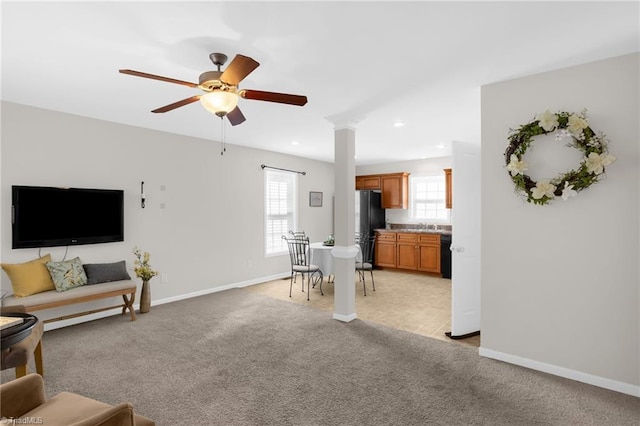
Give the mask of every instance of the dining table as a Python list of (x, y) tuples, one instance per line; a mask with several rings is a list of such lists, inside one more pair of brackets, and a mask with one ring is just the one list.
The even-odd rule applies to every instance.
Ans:
[[(311, 256), (311, 263), (318, 266), (322, 272), (324, 277), (327, 277), (328, 282), (333, 282), (332, 277), (334, 277), (334, 258), (331, 252), (335, 245), (329, 245), (322, 242), (314, 242), (309, 245)], [(356, 256), (356, 262), (361, 261), (362, 257), (359, 245), (356, 245), (358, 252)]]

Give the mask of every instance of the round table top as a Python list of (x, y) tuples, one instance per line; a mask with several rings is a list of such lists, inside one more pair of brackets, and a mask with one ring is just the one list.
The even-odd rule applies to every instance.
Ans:
[(310, 247), (316, 249), (324, 249), (329, 250), (334, 248), (334, 245), (326, 245), (322, 242), (321, 242), (310, 243)]
[(16, 317), (24, 319), (21, 323), (0, 330), (0, 346), (4, 349), (6, 349), (25, 339), (30, 335), (32, 330), (38, 322), (38, 318), (31, 314), (11, 312), (12, 313), (3, 313), (2, 316), (9, 317)]

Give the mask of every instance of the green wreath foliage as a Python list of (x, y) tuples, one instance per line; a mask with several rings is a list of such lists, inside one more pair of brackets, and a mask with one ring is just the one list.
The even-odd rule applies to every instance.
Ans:
[[(586, 109), (579, 114), (562, 111), (555, 114), (547, 110), (528, 123), (523, 125), (516, 129), (511, 129), (508, 138), (509, 144), (504, 153), (507, 170), (515, 186), (516, 192), (526, 198), (526, 202), (544, 206), (557, 197), (561, 197), (565, 201), (597, 182), (604, 177), (605, 167), (614, 162), (616, 158), (609, 154), (607, 146), (608, 141), (603, 133), (596, 134), (588, 123)], [(541, 180), (537, 182), (525, 173), (529, 166), (523, 159), (536, 136), (556, 133), (556, 139), (565, 138), (569, 140), (568, 146), (574, 147), (580, 150), (584, 156), (578, 167), (549, 180)]]

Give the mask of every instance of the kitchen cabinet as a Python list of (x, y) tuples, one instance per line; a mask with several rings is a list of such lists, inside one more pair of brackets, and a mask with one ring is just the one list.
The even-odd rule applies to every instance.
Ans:
[(382, 267), (396, 268), (396, 232), (376, 232), (376, 239), (374, 253), (375, 265)]
[(377, 232), (376, 247), (376, 266), (410, 270), (435, 273), (441, 273), (441, 255), (440, 234), (435, 233), (387, 232)]
[(448, 169), (444, 169), (445, 177), (445, 208), (447, 209), (451, 209), (452, 207), (452, 170), (453, 169), (449, 168)]
[(397, 268), (429, 272), (440, 273), (441, 269), (440, 256), (441, 256), (440, 239), (440, 234), (410, 233), (398, 233), (396, 249), (397, 253)]
[(418, 236), (417, 234), (403, 233), (398, 233), (396, 246), (397, 256), (397, 268), (404, 269), (417, 270), (418, 266), (418, 254), (417, 250)]
[(355, 184), (356, 190), (380, 190), (382, 194), (381, 197), (381, 207), (386, 209), (395, 208), (406, 209), (408, 206), (408, 179), (409, 173), (403, 172), (398, 173), (393, 173), (374, 175), (366, 175), (356, 176), (356, 180)]
[(409, 173), (394, 173), (392, 174), (388, 174), (380, 175), (381, 179), (381, 186), (382, 194), (381, 203), (383, 208), (395, 208), (406, 209), (408, 206), (408, 179)]
[(441, 273), (441, 253), (440, 234), (418, 234), (418, 264), (417, 269), (420, 271)]
[(364, 175), (362, 176), (356, 176), (356, 190), (381, 190), (381, 179), (379, 175)]

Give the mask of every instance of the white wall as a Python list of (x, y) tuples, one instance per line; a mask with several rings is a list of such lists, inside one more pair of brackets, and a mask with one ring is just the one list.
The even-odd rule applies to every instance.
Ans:
[[(634, 54), (489, 85), (482, 87), (482, 333), (481, 354), (640, 396), (640, 277), (638, 267), (640, 258), (639, 231), (640, 161), (639, 54)], [(565, 202), (560, 199), (544, 206), (528, 204), (515, 195), (504, 164), (503, 153), (507, 145), (508, 130), (531, 121), (535, 114), (546, 110), (579, 112), (586, 107), (589, 111), (589, 123), (594, 130), (604, 132), (610, 139), (610, 151), (618, 160), (607, 168), (607, 178), (583, 191), (575, 198)]]
[[(356, 167), (356, 175), (365, 175), (404, 172), (417, 175), (435, 175), (444, 174), (443, 169), (452, 167), (452, 157), (440, 157), (435, 158), (380, 164), (375, 165), (359, 166)], [(417, 223), (409, 217), (409, 209), (386, 209), (386, 220), (391, 223), (400, 224)]]
[[(167, 276), (167, 284), (157, 277), (152, 280), (152, 299), (157, 300), (250, 282), (257, 282), (290, 271), (288, 255), (266, 258), (263, 253), (263, 196), (264, 188), (262, 164), (307, 172), (305, 176), (299, 175), (299, 228), (305, 230), (312, 240), (320, 240), (333, 231), (332, 200), (334, 188), (334, 172), (332, 164), (227, 144), (227, 152), (221, 157), (219, 142), (186, 137), (3, 102), (2, 107), (1, 199), (2, 203), (1, 244), (1, 262), (24, 262), (38, 257), (38, 249), (12, 250), (10, 221), (11, 185), (69, 186), (120, 189), (125, 191), (125, 242), (70, 247), (66, 259), (79, 256), (84, 263), (111, 262), (125, 259), (132, 270), (132, 247), (138, 246), (150, 252), (153, 267)], [(325, 201), (322, 207), (308, 207), (309, 190), (324, 192)], [(42, 249), (42, 254), (51, 253), (54, 260), (61, 260), (65, 251), (64, 247)], [(140, 181), (145, 181), (146, 208), (140, 208)], [(2, 288), (11, 288), (6, 274), (2, 273)]]

